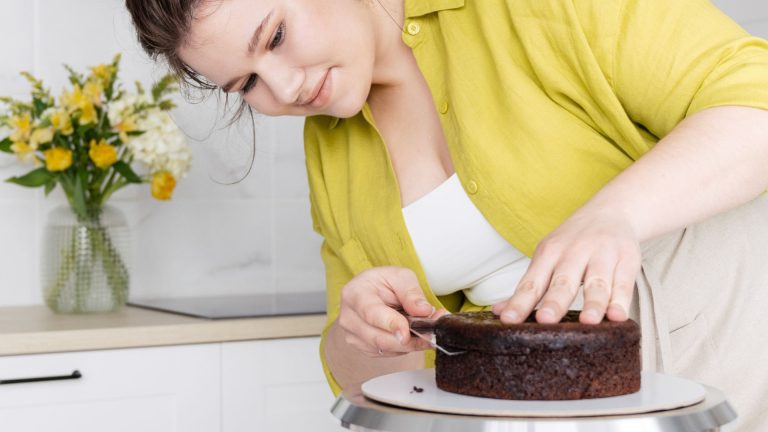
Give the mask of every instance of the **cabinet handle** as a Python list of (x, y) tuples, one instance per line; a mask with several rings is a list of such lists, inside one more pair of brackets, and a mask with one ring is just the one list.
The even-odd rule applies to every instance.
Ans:
[(83, 376), (79, 370), (74, 370), (70, 375), (52, 376), (40, 377), (24, 378), (12, 379), (0, 380), (0, 385), (13, 384), (35, 382), (47, 381), (64, 380), (70, 380), (79, 379)]

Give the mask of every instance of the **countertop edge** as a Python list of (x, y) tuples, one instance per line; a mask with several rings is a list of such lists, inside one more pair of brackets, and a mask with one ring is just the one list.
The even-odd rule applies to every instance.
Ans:
[[(319, 336), (327, 318), (324, 314), (276, 316), (214, 320), (190, 318), (180, 318), (178, 322), (159, 323), (144, 325), (134, 323), (121, 326), (108, 325), (82, 328), (32, 330), (0, 331), (0, 356), (11, 356), (33, 354), (162, 346), (272, 339), (279, 338), (309, 337)], [(155, 313), (168, 315), (171, 320), (177, 315), (168, 313), (157, 312)]]

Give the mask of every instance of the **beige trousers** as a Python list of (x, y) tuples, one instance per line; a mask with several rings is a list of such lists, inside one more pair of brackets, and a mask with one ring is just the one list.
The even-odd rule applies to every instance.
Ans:
[(741, 432), (768, 432), (768, 292), (768, 197), (762, 196), (754, 201), (669, 235), (644, 243), (642, 270), (638, 278), (636, 295), (630, 315), (642, 325), (643, 369), (677, 375), (721, 389), (740, 416), (729, 430)]

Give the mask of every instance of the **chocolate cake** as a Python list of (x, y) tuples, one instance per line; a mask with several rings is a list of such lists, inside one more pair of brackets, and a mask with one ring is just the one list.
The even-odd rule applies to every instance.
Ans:
[(463, 354), (449, 356), (437, 350), (436, 363), (436, 384), (442, 390), (467, 395), (503, 399), (530, 400), (571, 400), (623, 395), (639, 391), (641, 381), (640, 330), (635, 321), (615, 322), (605, 320), (598, 325), (580, 324), (577, 311), (570, 311), (558, 324), (538, 324), (532, 316), (520, 324), (503, 324), (491, 311), (458, 313), (445, 316), (437, 321), (435, 329), (436, 343), (450, 352), (464, 350)]

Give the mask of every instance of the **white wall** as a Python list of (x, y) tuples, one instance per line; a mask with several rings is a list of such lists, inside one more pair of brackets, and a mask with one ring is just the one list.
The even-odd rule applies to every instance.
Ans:
[[(320, 240), (311, 230), (301, 139), (301, 118), (258, 119), (257, 156), (253, 171), (242, 183), (231, 186), (216, 185), (208, 176), (228, 181), (227, 169), (243, 168), (249, 144), (242, 136), (224, 131), (209, 134), (217, 120), (215, 99), (204, 106), (183, 104), (174, 116), (190, 136), (195, 156), (193, 171), (180, 183), (172, 202), (162, 203), (149, 198), (146, 186), (132, 187), (116, 195), (112, 202), (128, 214), (134, 233), (133, 296), (323, 290), (323, 270), (318, 255)], [(28, 70), (41, 77), (57, 94), (66, 79), (61, 64), (65, 62), (79, 69), (108, 60), (118, 51), (123, 52), (123, 80), (127, 83), (139, 78), (146, 83), (163, 72), (146, 59), (137, 46), (121, 0), (0, 0), (0, 95), (24, 97), (27, 91), (26, 83), (16, 74), (20, 70)], [(0, 182), (0, 306), (41, 303), (38, 282), (39, 237), (47, 209), (64, 200), (60, 193), (44, 199), (42, 192)], [(768, 2), (764, 0), (715, 0), (717, 4), (754, 34), (768, 38)], [(0, 155), (0, 180), (24, 172), (12, 157)], [(222, 158), (240, 160), (239, 164), (221, 162)]]

